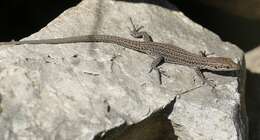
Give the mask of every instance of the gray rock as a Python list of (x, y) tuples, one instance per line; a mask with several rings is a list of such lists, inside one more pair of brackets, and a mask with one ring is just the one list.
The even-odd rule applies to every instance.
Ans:
[(257, 46), (257, 47), (249, 51), (245, 54), (245, 56), (247, 67), (248, 70), (253, 73), (260, 73), (260, 52), (259, 54), (260, 50), (260, 46)]
[[(193, 69), (179, 65), (167, 64), (160, 66), (170, 77), (162, 77), (163, 85), (158, 85), (156, 72), (148, 73), (152, 57), (112, 44), (98, 43), (77, 43), (72, 44), (49, 45), (45, 44), (35, 45), (3, 46), (0, 51), (0, 92), (2, 96), (2, 112), (0, 118), (0, 139), (74, 139), (81, 140), (92, 139), (101, 132), (106, 132), (127, 122), (128, 125), (135, 124), (146, 118), (153, 112), (170, 102), (179, 94), (172, 113), (168, 116), (178, 138), (184, 140), (239, 140), (246, 139), (247, 129), (246, 115), (243, 102), (244, 98), (244, 64), (239, 78), (230, 76), (226, 76), (205, 71), (205, 76), (216, 83), (216, 89), (212, 90), (209, 86), (203, 85)], [(66, 11), (40, 31), (24, 39), (42, 39), (64, 37), (89, 34), (107, 34), (130, 38), (127, 27), (130, 26), (129, 17), (132, 17), (135, 23), (145, 26), (145, 30), (153, 37), (154, 41), (174, 44), (191, 52), (197, 53), (202, 50), (214, 56), (221, 56), (233, 58), (237, 62), (243, 62), (243, 52), (234, 45), (222, 41), (218, 36), (187, 18), (179, 11), (174, 8), (168, 9), (156, 5), (144, 3), (136, 3), (108, 0), (84, 0), (77, 6)], [(191, 90), (184, 94), (180, 93)]]

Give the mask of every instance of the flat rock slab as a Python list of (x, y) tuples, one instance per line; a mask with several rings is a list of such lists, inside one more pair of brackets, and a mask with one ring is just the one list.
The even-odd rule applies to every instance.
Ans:
[(167, 7), (146, 3), (137, 3), (109, 0), (84, 0), (78, 5), (66, 11), (38, 32), (24, 39), (41, 39), (66, 37), (90, 34), (108, 34), (128, 38), (132, 38), (129, 34), (127, 27), (131, 27), (128, 17), (132, 17), (134, 22), (139, 25), (143, 25), (145, 30), (152, 36), (154, 41), (173, 44), (194, 53), (205, 51), (212, 56), (218, 56), (229, 57), (243, 66), (239, 77), (234, 73), (225, 74), (219, 73), (205, 72), (205, 76), (216, 83), (216, 87), (213, 91), (209, 86), (203, 85), (193, 69), (184, 66), (165, 64), (159, 67), (169, 76), (162, 76), (162, 85), (158, 84), (158, 77), (156, 72), (148, 73), (153, 59), (147, 55), (112, 44), (98, 43), (80, 43), (53, 45), (46, 44), (34, 45), (0, 46), (0, 88), (2, 112), (0, 116), (0, 139), (65, 139), (90, 140), (102, 132), (108, 131), (125, 123), (129, 125), (136, 124), (145, 119), (158, 109), (168, 104), (179, 94), (172, 112), (168, 116), (177, 137), (183, 140), (239, 140), (246, 139), (247, 129), (246, 116), (243, 103), (244, 97), (244, 73), (243, 52), (234, 45), (227, 42), (223, 42), (218, 36), (187, 18), (179, 11), (168, 3), (163, 2)]

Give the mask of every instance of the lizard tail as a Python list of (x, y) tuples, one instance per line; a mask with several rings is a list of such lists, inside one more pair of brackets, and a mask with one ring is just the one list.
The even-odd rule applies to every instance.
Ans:
[(124, 38), (116, 36), (108, 35), (86, 35), (82, 36), (78, 36), (61, 38), (49, 39), (30, 40), (13, 41), (7, 42), (0, 42), (0, 46), (3, 45), (13, 45), (32, 44), (60, 44), (71, 43), (90, 42), (99, 42), (116, 44), (131, 49), (138, 51), (142, 51), (139, 44), (141, 42), (131, 40)]
[(123, 41), (126, 39), (120, 37), (109, 35), (86, 35), (84, 36), (67, 37), (63, 38), (49, 39), (29, 40), (14, 41), (6, 42), (0, 42), (0, 45), (14, 45), (31, 44), (60, 44), (71, 43), (88, 42), (96, 42), (113, 43), (117, 44)]

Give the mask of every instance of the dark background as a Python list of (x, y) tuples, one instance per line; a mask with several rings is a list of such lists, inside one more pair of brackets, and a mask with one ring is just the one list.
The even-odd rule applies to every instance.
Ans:
[(25, 37), (30, 35), (35, 32), (36, 32), (46, 25), (65, 10), (70, 7), (74, 6), (80, 2), (80, 0), (1, 0), (0, 3), (0, 15), (1, 19), (0, 26), (0, 41), (9, 41), (14, 39), (17, 40)]

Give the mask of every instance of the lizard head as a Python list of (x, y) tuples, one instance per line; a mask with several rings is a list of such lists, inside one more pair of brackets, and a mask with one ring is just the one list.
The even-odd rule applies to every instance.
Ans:
[(231, 58), (217, 57), (208, 57), (208, 66), (207, 64), (206, 68), (213, 71), (235, 71), (240, 69), (240, 65), (235, 63)]

